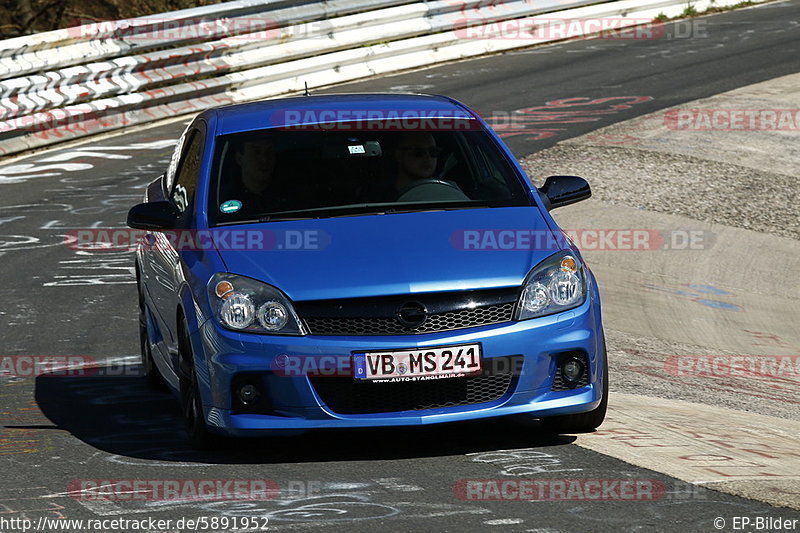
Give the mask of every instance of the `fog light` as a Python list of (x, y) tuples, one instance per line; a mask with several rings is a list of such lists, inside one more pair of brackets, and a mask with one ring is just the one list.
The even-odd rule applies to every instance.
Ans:
[(247, 405), (255, 401), (259, 398), (260, 394), (258, 388), (254, 385), (249, 383), (240, 387), (238, 392), (239, 398), (243, 404)]
[(562, 377), (569, 382), (573, 383), (579, 381), (583, 375), (584, 371), (584, 364), (579, 358), (571, 358), (562, 364), (561, 371)]

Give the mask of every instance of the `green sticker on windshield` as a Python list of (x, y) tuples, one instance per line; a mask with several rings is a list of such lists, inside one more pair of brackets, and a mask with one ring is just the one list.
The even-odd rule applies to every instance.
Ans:
[(242, 208), (242, 202), (238, 200), (229, 200), (222, 203), (219, 208), (222, 213), (232, 213), (236, 212)]

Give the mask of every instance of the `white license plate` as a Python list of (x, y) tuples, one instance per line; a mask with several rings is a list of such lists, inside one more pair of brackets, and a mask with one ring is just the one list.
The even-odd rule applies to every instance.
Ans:
[(481, 357), (481, 346), (476, 344), (454, 346), (419, 348), (407, 350), (357, 353), (353, 354), (354, 378), (362, 380), (412, 381), (453, 377), (460, 377), (481, 372), (482, 368)]

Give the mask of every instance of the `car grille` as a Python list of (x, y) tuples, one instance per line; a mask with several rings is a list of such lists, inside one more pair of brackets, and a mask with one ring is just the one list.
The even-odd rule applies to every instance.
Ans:
[(446, 331), (456, 329), (505, 322), (511, 320), (514, 304), (507, 303), (466, 310), (429, 315), (425, 323), (417, 327), (410, 327), (403, 325), (396, 317), (354, 317), (332, 318), (308, 318), (304, 321), (312, 335), (392, 335), (415, 334)]
[[(302, 302), (298, 304), (298, 313), (302, 318), (310, 334), (332, 336), (403, 335), (439, 332), (512, 321), (518, 288), (486, 291), (465, 291), (454, 293), (443, 293), (415, 296), (353, 299), (334, 301)], [(428, 312), (425, 321), (417, 326), (410, 326), (401, 322), (397, 315), (400, 306), (409, 301), (420, 302)]]
[(505, 363), (492, 365), (500, 369), (490, 374), (486, 373), (476, 376), (419, 381), (381, 382), (360, 382), (351, 378), (333, 377), (309, 377), (311, 383), (320, 398), (333, 412), (341, 414), (363, 414), (384, 413), (461, 406), (496, 401), (507, 395), (512, 389), (516, 376), (511, 356), (496, 359), (508, 359)]

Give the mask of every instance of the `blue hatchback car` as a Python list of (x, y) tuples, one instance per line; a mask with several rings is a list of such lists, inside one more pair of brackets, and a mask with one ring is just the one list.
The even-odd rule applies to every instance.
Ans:
[(505, 144), (477, 114), (457, 101), (439, 95), (345, 94), (286, 98), (209, 109), (197, 116), (180, 136), (166, 172), (148, 186), (143, 203), (130, 209), (127, 225), (143, 231), (136, 255), (142, 358), (148, 384), (168, 387), (179, 396), (191, 441), (198, 446), (208, 445), (215, 435), (252, 436), (326, 428), (421, 425), (525, 414), (560, 432), (588, 432), (603, 423), (608, 397), (607, 363), (597, 282), (576, 248), (548, 212), (591, 196), (587, 181), (575, 176), (552, 176), (536, 189)]

